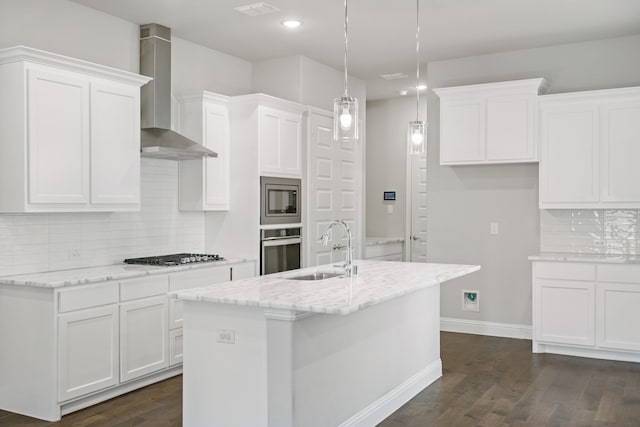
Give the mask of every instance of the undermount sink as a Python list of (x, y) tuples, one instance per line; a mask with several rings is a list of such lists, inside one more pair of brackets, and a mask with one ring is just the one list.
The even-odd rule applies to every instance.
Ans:
[(328, 272), (317, 272), (313, 273), (299, 276), (288, 277), (285, 279), (294, 280), (309, 280), (314, 281), (319, 280), (323, 280), (340, 276), (344, 276), (344, 273)]

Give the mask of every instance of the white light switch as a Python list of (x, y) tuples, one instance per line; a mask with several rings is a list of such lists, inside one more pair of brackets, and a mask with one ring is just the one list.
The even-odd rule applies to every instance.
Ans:
[(491, 222), (490, 225), (490, 233), (491, 235), (495, 235), (499, 234), (499, 224), (496, 222)]
[(387, 213), (389, 214), (393, 214), (393, 205), (389, 204), (391, 205), (387, 205)]

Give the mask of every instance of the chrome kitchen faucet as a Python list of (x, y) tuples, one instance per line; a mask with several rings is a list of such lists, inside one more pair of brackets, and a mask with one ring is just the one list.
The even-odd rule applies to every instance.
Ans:
[(347, 257), (346, 261), (344, 265), (345, 274), (347, 277), (351, 277), (357, 274), (357, 265), (353, 265), (352, 239), (352, 235), (350, 230), (347, 224), (342, 220), (333, 220), (326, 229), (322, 235), (320, 239), (323, 245), (323, 246), (327, 246), (329, 239), (329, 233), (332, 228), (336, 225), (342, 226), (345, 230), (347, 234)]

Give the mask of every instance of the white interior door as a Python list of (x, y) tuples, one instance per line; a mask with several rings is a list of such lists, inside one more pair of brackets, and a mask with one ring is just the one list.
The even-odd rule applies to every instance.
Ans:
[(358, 163), (359, 143), (355, 144), (335, 143), (332, 136), (332, 116), (328, 113), (324, 114), (312, 112), (309, 118), (308, 167), (307, 203), (306, 250), (305, 265), (309, 266), (326, 264), (344, 261), (347, 241), (346, 232), (334, 227), (328, 246), (324, 247), (319, 239), (332, 220), (342, 218), (349, 226), (353, 236), (354, 258), (358, 258), (359, 223), (356, 227), (356, 218), (359, 218), (359, 196), (357, 192), (358, 175), (359, 168)]
[(410, 221), (409, 240), (407, 245), (408, 253), (407, 259), (412, 262), (427, 262), (427, 190), (426, 185), (427, 167), (426, 156), (419, 156), (415, 155), (410, 157), (410, 192), (411, 198)]

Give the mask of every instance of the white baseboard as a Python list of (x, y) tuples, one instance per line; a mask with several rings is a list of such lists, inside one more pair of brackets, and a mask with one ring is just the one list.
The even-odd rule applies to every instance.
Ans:
[(338, 427), (367, 427), (377, 425), (402, 406), (421, 391), (442, 376), (442, 364), (441, 359), (438, 359), (404, 382), (351, 417)]
[(521, 339), (532, 339), (532, 329), (531, 325), (511, 324), (451, 318), (440, 317), (440, 331), (463, 333)]

